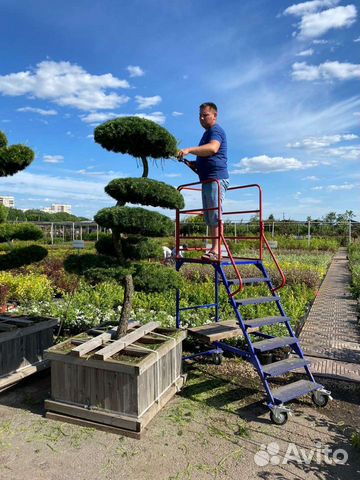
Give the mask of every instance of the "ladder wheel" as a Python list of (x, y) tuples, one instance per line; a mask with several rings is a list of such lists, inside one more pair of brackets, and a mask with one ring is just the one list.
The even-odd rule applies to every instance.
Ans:
[(279, 412), (273, 413), (275, 412), (271, 410), (270, 413), (270, 418), (272, 422), (273, 423), (277, 425), (284, 425), (288, 420), (288, 413), (283, 411), (284, 412)]
[(215, 365), (220, 365), (222, 364), (223, 356), (220, 354), (216, 353), (212, 355), (212, 360)]
[(317, 391), (316, 391), (312, 393), (312, 400), (315, 405), (319, 407), (325, 407), (328, 403), (329, 399), (329, 395), (325, 395)]

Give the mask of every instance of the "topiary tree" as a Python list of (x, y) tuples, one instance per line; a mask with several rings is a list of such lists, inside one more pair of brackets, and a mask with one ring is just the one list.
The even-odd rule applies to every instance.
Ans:
[(21, 144), (13, 145), (8, 147), (8, 141), (6, 136), (4, 132), (0, 131), (0, 176), (8, 176), (13, 175), (19, 171), (24, 169), (31, 164), (35, 157), (33, 150), (26, 146)]
[[(144, 257), (159, 257), (162, 253), (158, 243), (152, 238), (173, 235), (174, 225), (171, 219), (157, 212), (138, 207), (124, 206), (128, 203), (172, 209), (185, 207), (183, 197), (174, 187), (148, 178), (148, 158), (165, 159), (175, 156), (177, 152), (177, 141), (167, 130), (151, 121), (136, 117), (123, 117), (105, 123), (97, 127), (94, 134), (95, 141), (108, 150), (125, 154), (141, 159), (143, 166), (143, 178), (129, 178), (112, 180), (104, 189), (117, 202), (116, 206), (102, 209), (96, 214), (95, 220), (101, 226), (112, 230), (112, 243), (103, 239), (97, 245), (98, 251), (103, 254), (113, 255), (115, 260), (107, 271), (114, 278), (121, 279), (124, 286), (124, 300), (117, 331), (117, 339), (126, 333), (131, 310), (135, 279), (135, 288), (153, 290), (171, 288), (179, 281), (179, 276), (174, 270), (156, 264), (148, 265), (134, 262)], [(96, 278), (103, 278), (106, 269), (100, 267), (87, 270), (88, 275), (93, 273)]]
[(142, 177), (148, 177), (148, 157), (155, 159), (163, 159), (176, 156), (177, 152), (177, 140), (167, 130), (152, 121), (136, 117), (122, 117), (106, 122), (95, 129), (94, 136), (95, 142), (99, 143), (103, 148), (116, 153), (128, 154), (136, 158), (141, 159), (143, 166), (143, 173)]
[[(8, 146), (8, 141), (4, 132), (0, 131), (0, 177), (10, 176), (24, 169), (31, 164), (35, 157), (33, 150), (26, 146), (20, 144)], [(41, 229), (31, 224), (19, 225), (13, 225), (4, 223), (8, 217), (9, 209), (4, 210), (3, 205), (0, 214), (0, 221), (1, 225), (0, 232), (0, 242), (9, 242), (13, 240), (39, 240), (43, 235)], [(29, 246), (27, 247), (15, 248), (11, 250), (10, 254), (3, 256), (0, 263), (0, 269), (16, 268), (22, 265), (29, 264), (31, 259), (34, 261), (38, 261), (44, 258), (47, 254), (47, 250), (39, 246)]]

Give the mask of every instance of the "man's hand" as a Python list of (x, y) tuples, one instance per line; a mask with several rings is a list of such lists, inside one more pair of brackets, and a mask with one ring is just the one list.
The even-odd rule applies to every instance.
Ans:
[(177, 155), (178, 159), (179, 162), (180, 160), (180, 162), (184, 160), (184, 157), (190, 153), (189, 150), (191, 149), (183, 149), (179, 151)]

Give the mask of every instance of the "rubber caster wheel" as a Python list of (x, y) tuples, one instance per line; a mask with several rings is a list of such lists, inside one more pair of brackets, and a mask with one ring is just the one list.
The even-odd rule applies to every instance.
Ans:
[(223, 356), (220, 354), (213, 354), (212, 356), (212, 360), (215, 365), (220, 365), (222, 364)]
[(275, 413), (272, 411), (270, 411), (270, 418), (272, 422), (273, 423), (277, 425), (284, 425), (288, 420), (288, 413), (284, 411), (277, 412)]
[(329, 398), (329, 396), (317, 391), (316, 391), (312, 393), (312, 400), (315, 405), (319, 407), (324, 407), (328, 404)]

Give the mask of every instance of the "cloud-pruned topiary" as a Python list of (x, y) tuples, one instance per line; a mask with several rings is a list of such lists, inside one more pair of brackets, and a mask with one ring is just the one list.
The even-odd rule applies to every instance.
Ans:
[[(183, 196), (172, 186), (148, 178), (148, 157), (155, 159), (164, 159), (175, 157), (177, 152), (177, 141), (166, 129), (149, 120), (136, 117), (123, 117), (105, 123), (95, 128), (94, 137), (96, 142), (109, 151), (130, 155), (141, 160), (143, 164), (143, 178), (114, 179), (105, 187), (105, 191), (118, 202), (116, 206), (102, 209), (96, 214), (95, 220), (101, 226), (112, 230), (112, 247), (107, 239), (102, 239), (96, 244), (98, 252), (112, 256), (112, 265), (108, 270), (108, 277), (122, 280), (124, 287), (124, 300), (117, 331), (118, 338), (127, 332), (128, 321), (132, 307), (132, 299), (134, 288), (133, 274), (136, 288), (154, 291), (158, 288), (164, 289), (177, 286), (179, 273), (160, 265), (149, 265), (137, 264), (133, 261), (163, 256), (161, 246), (154, 240), (147, 237), (160, 237), (174, 234), (174, 223), (165, 215), (139, 207), (124, 206), (128, 203), (173, 209), (184, 207)], [(84, 273), (93, 280), (106, 278), (106, 268), (95, 265)]]
[(171, 219), (157, 212), (150, 211), (139, 207), (135, 208), (129, 207), (112, 207), (102, 209), (95, 215), (94, 219), (101, 227), (114, 229), (118, 229), (120, 232), (134, 235), (145, 234), (152, 237), (166, 236), (171, 235), (174, 231), (174, 225)]
[(116, 153), (128, 154), (141, 160), (143, 164), (143, 177), (148, 177), (148, 157), (155, 159), (160, 159), (174, 157), (177, 155), (177, 140), (164, 128), (154, 122), (140, 117), (131, 116), (119, 118), (106, 122), (95, 129), (94, 134), (95, 142), (100, 144), (103, 148)]
[(28, 147), (24, 145), (20, 144), (9, 146), (6, 135), (0, 131), (0, 176), (4, 177), (13, 175), (19, 171), (24, 169), (31, 164), (35, 157), (33, 150)]
[(143, 178), (140, 182), (138, 178), (127, 178), (123, 179), (113, 179), (105, 188), (106, 193), (116, 200), (121, 206), (127, 202), (134, 204), (137, 204), (162, 207), (172, 209), (180, 209), (184, 208), (184, 200), (181, 194), (171, 186), (163, 182), (152, 180), (153, 179)]

